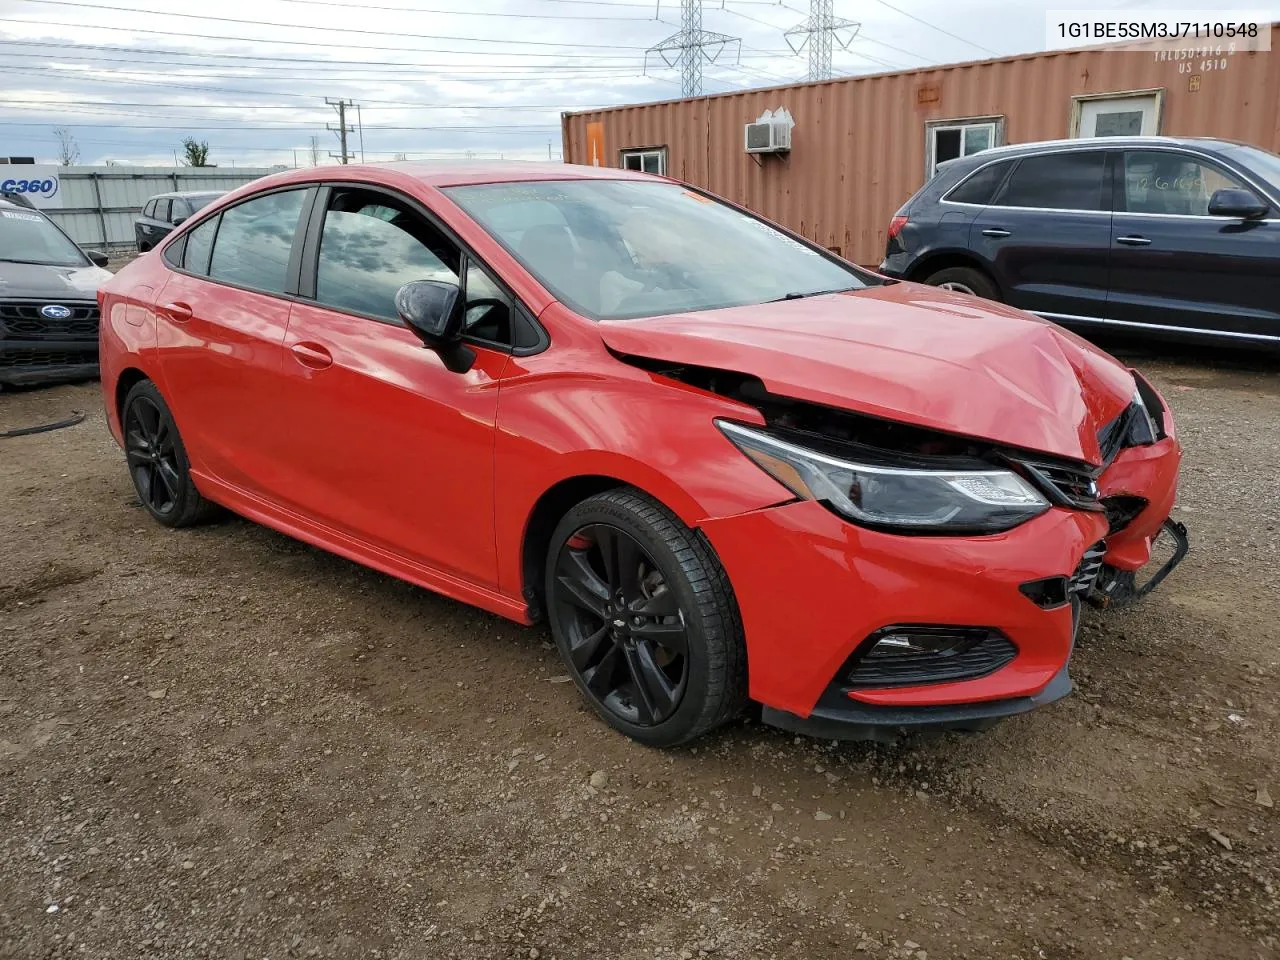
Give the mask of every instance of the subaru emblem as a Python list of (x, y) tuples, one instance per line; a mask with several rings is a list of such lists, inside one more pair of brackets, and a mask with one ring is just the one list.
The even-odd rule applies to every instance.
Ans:
[(64, 305), (54, 304), (42, 306), (40, 311), (41, 315), (49, 319), (58, 320), (70, 318), (72, 314), (72, 310)]

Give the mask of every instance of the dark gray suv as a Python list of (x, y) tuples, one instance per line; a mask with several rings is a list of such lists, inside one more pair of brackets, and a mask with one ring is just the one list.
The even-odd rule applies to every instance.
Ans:
[(57, 226), (39, 210), (0, 197), (0, 388), (96, 377), (98, 373), (99, 308), (96, 298), (99, 285), (112, 277), (104, 253), (83, 251)]
[(222, 195), (221, 191), (190, 191), (160, 194), (149, 199), (143, 207), (135, 221), (135, 242), (139, 253), (145, 253), (197, 211)]
[(1162, 337), (1280, 348), (1280, 157), (1256, 147), (1212, 139), (1146, 137), (1081, 139), (1001, 147), (940, 164), (937, 174), (897, 211), (890, 224), (883, 273), (1002, 301), (1080, 330), (1108, 328)]

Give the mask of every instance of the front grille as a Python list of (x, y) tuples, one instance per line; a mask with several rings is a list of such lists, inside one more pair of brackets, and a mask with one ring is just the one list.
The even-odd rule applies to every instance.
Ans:
[[(857, 658), (845, 676), (846, 684), (856, 687), (881, 687), (927, 684), (972, 679), (990, 674), (1012, 661), (1017, 656), (1017, 649), (1009, 639), (994, 631), (979, 628), (924, 627), (888, 628), (868, 641), (871, 645), (869, 651)], [(937, 637), (958, 636), (961, 642), (951, 649), (933, 652), (913, 653), (884, 652), (876, 648), (877, 638), (895, 632), (919, 635), (928, 632)]]
[(1086, 551), (1068, 583), (1068, 594), (1083, 600), (1090, 592), (1101, 571), (1106, 551), (1105, 541), (1099, 541)]
[(1064, 463), (1024, 457), (1018, 457), (1013, 461), (1023, 468), (1033, 482), (1057, 504), (1081, 509), (1100, 510), (1094, 471), (1082, 466), (1077, 467)]
[[(38, 340), (96, 340), (98, 336), (99, 311), (96, 303), (42, 300), (38, 301), (0, 301), (0, 337), (8, 336), (13, 339)], [(56, 304), (69, 308), (72, 314), (68, 318), (52, 319), (41, 315), (41, 307)]]
[(0, 350), (0, 368), (36, 367), (91, 364), (96, 362), (96, 351), (88, 349), (77, 351), (45, 351), (30, 349), (19, 349), (17, 350)]

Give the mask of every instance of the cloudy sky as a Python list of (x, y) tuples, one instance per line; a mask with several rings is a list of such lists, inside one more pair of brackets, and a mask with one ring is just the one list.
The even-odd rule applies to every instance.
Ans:
[[(559, 155), (561, 110), (677, 97), (680, 74), (646, 51), (679, 29), (680, 0), (201, 0), (0, 0), (0, 155), (35, 155), (40, 162), (57, 161), (56, 127), (71, 131), (83, 162), (172, 163), (185, 135), (209, 142), (211, 162), (229, 166), (310, 165), (314, 136), (322, 163), (339, 144), (325, 127), (338, 119), (325, 97), (359, 102), (365, 158), (474, 156), (540, 159)], [(833, 58), (837, 74), (879, 72), (1034, 51), (1045, 47), (1045, 10), (1104, 5), (1045, 0), (834, 0), (835, 16), (861, 22), (856, 38)], [(789, 50), (783, 32), (806, 19), (809, 0), (704, 0), (704, 29), (742, 39), (705, 67), (705, 93), (771, 85), (804, 78), (808, 61)], [(1107, 4), (1109, 10), (1197, 9), (1196, 4), (1132, 1)], [(1280, 0), (1240, 4), (1240, 8), (1273, 10), (1280, 20)]]

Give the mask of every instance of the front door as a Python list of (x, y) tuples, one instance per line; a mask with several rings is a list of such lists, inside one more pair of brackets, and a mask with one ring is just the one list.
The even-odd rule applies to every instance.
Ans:
[(1118, 136), (1153, 136), (1159, 133), (1159, 102), (1156, 94), (1127, 97), (1114, 97), (1087, 99), (1080, 102), (1079, 127), (1075, 136), (1084, 138)]
[(1049, 314), (1092, 317), (1102, 316), (1107, 294), (1111, 212), (1108, 191), (1104, 190), (1108, 153), (1099, 149), (1050, 153), (1022, 158), (993, 200), (975, 219), (969, 230), (970, 248), (984, 259), (1008, 303), (1022, 309)]
[(464, 270), (465, 257), (456, 245), (409, 204), (384, 192), (356, 187), (336, 187), (321, 195), (326, 207), (322, 224), (311, 232), (316, 246), (313, 302), (294, 304), (285, 343), (285, 388), (280, 407), (288, 426), (283, 459), (291, 474), (278, 489), (293, 508), (360, 541), (475, 584), (496, 586), (497, 576), (494, 536), (493, 453), (499, 382), (510, 355), (498, 344), (472, 343), (476, 360), (466, 373), (453, 373), (398, 320), (394, 302), (398, 287), (411, 280), (439, 279), (461, 284), (467, 274), (473, 300), (484, 301), (469, 312), (469, 319), (489, 340), (510, 337), (509, 316), (496, 316), (514, 308), (480, 280), (479, 266)]
[(1280, 225), (1274, 210), (1265, 218), (1251, 221), (1208, 215), (1209, 198), (1219, 189), (1251, 189), (1235, 175), (1204, 157), (1172, 150), (1125, 151), (1122, 178), (1112, 230), (1111, 291), (1107, 317), (1125, 323), (1280, 337), (1280, 300), (1275, 265), (1280, 262)]
[(181, 261), (158, 297), (158, 341), (162, 376), (171, 389), (167, 397), (196, 468), (261, 497), (275, 488), (278, 469), (275, 448), (280, 424), (273, 412), (283, 362), (282, 349), (291, 303), (285, 297), (296, 288), (296, 277), (291, 275), (295, 235), (309, 191), (294, 189), (259, 196), (227, 209), (197, 226), (185, 239)]

